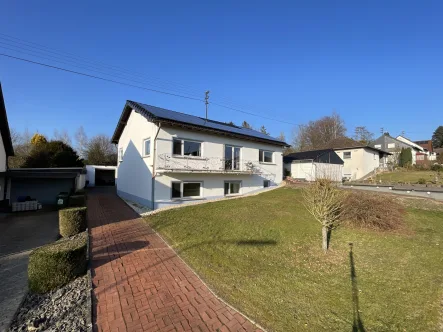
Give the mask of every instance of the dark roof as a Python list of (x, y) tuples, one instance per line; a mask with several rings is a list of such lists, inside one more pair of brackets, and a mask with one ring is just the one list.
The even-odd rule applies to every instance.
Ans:
[(362, 143), (347, 137), (339, 137), (337, 138), (332, 140), (327, 143), (324, 147), (325, 148), (330, 148), (336, 150), (341, 150), (359, 148), (366, 148), (386, 154), (392, 154), (390, 153)]
[(112, 143), (117, 143), (123, 131), (132, 109), (146, 117), (149, 121), (171, 125), (180, 125), (194, 130), (209, 131), (245, 139), (259, 141), (282, 146), (286, 146), (289, 144), (255, 130), (229, 124), (200, 117), (174, 111), (127, 100), (121, 116), (112, 138)]
[(7, 116), (5, 104), (1, 86), (1, 82), (0, 85), (0, 129), (4, 147), (5, 148), (6, 156), (14, 156), (14, 152), (12, 142), (9, 126)]
[(344, 164), (344, 161), (337, 155), (333, 149), (323, 149), (319, 150), (315, 150), (300, 152), (293, 153), (285, 156), (283, 159), (285, 163), (289, 163), (295, 160), (312, 160), (316, 162), (336, 164)]

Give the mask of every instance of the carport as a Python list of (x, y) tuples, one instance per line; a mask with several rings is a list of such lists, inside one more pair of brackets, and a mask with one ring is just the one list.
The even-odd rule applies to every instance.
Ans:
[(11, 182), (9, 197), (11, 203), (17, 201), (19, 197), (30, 197), (37, 200), (44, 205), (51, 205), (56, 204), (56, 196), (61, 192), (66, 192), (71, 193), (78, 189), (84, 188), (84, 173), (83, 168), (30, 168), (28, 169), (14, 169), (8, 170), (8, 176)]

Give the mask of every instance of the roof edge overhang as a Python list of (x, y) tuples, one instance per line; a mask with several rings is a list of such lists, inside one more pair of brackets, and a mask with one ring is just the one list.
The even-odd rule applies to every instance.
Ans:
[(179, 126), (183, 128), (200, 131), (219, 134), (231, 137), (247, 140), (278, 146), (287, 147), (291, 146), (284, 142), (279, 141), (262, 139), (255, 137), (247, 135), (237, 134), (221, 130), (214, 129), (173, 120), (157, 117), (145, 109), (141, 107), (135, 102), (128, 100), (124, 107), (118, 123), (111, 140), (112, 143), (117, 144), (124, 129), (131, 112), (134, 110), (139, 113), (146, 117), (150, 121), (156, 123), (161, 123), (168, 126)]
[(14, 151), (11, 136), (9, 125), (7, 117), (6, 107), (5, 105), (4, 98), (2, 90), (1, 83), (0, 84), (0, 129), (4, 147), (5, 151), (7, 157), (16, 155), (14, 153)]

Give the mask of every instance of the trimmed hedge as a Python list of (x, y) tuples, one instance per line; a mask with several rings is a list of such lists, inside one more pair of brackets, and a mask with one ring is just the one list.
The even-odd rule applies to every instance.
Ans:
[(85, 206), (86, 204), (86, 199), (85, 195), (73, 195), (69, 197), (69, 206), (74, 207), (78, 207)]
[(38, 248), (31, 253), (29, 258), (28, 273), (29, 290), (36, 293), (44, 293), (62, 286), (73, 280), (77, 277), (86, 273), (87, 263), (87, 242), (88, 234), (84, 232), (72, 238), (63, 239), (48, 245)]
[(87, 227), (87, 207), (75, 207), (73, 208), (67, 208), (59, 210), (59, 232), (62, 237), (69, 237), (80, 233), (85, 231)]

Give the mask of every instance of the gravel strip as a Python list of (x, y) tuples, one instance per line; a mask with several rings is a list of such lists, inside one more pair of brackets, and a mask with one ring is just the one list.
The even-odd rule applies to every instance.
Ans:
[(90, 331), (92, 327), (89, 317), (91, 308), (87, 298), (90, 293), (90, 285), (89, 274), (78, 278), (72, 282), (57, 290), (52, 291), (45, 294), (33, 294), (29, 293), (26, 297), (14, 320), (9, 329), (10, 332), (23, 331), (71, 331), (86, 332)]

